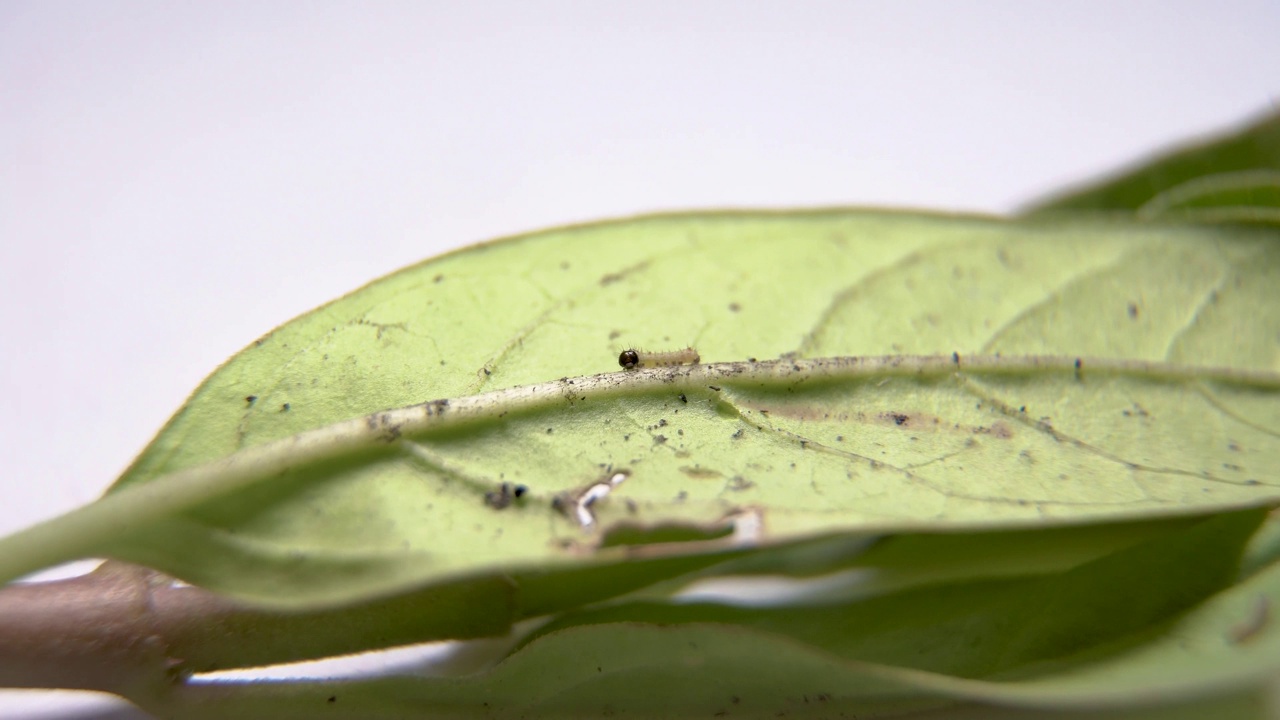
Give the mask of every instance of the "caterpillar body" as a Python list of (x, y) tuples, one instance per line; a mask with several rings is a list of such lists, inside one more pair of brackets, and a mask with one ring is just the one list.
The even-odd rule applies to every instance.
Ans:
[(700, 359), (699, 353), (690, 346), (682, 349), (663, 352), (652, 352), (633, 348), (625, 350), (619, 355), (618, 362), (623, 369), (630, 370), (647, 367), (670, 366), (699, 363)]

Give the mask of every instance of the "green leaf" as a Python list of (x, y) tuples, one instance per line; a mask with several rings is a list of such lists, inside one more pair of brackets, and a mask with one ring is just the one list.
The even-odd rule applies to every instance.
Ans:
[[(1040, 568), (1004, 577), (979, 571), (965, 578), (882, 593), (848, 602), (814, 606), (810, 601), (770, 608), (737, 608), (708, 603), (637, 602), (566, 614), (542, 628), (526, 642), (576, 626), (622, 622), (667, 625), (720, 622), (782, 634), (842, 657), (967, 677), (985, 677), (1010, 672), (1048, 659), (1063, 658), (1145, 629), (1190, 607), (1234, 581), (1242, 549), (1265, 514), (1256, 510), (1205, 518), (1188, 528), (1167, 530), (1155, 537), (1056, 572)], [(1000, 538), (1012, 549), (1035, 531)], [(983, 558), (980, 554), (966, 558), (971, 568)], [(912, 535), (891, 540), (911, 541)]]
[[(1182, 531), (1205, 520), (1203, 514), (1135, 521), (1089, 521), (1073, 525), (1045, 525), (984, 530), (965, 528), (929, 530), (883, 537), (846, 534), (772, 547), (722, 562), (696, 574), (674, 580), (685, 592), (700, 588), (700, 579), (718, 587), (761, 575), (809, 579), (797, 585), (808, 602), (838, 598), (870, 598), (914, 588), (966, 581), (1022, 578), (1063, 572), (1165, 534)], [(1250, 564), (1264, 565), (1277, 558), (1269, 540), (1280, 537), (1280, 522), (1259, 533), (1250, 553)], [(666, 599), (661, 586), (644, 594)]]
[[(0, 542), (0, 577), (8, 578), (68, 559), (105, 555), (148, 565), (263, 607), (314, 608), (366, 601), (440, 582), (516, 571), (529, 585), (522, 615), (606, 597), (612, 581), (577, 596), (572, 574), (591, 571), (620, 582), (618, 593), (707, 566), (729, 549), (842, 533), (878, 533), (926, 527), (964, 529), (1207, 512), (1273, 502), (1280, 496), (1280, 244), (1273, 228), (1155, 228), (1135, 223), (1014, 221), (852, 211), (661, 216), (550, 231), (467, 249), (394, 274), (280, 328), (231, 359), (202, 385), (104, 499)], [(695, 344), (705, 365), (622, 372), (614, 358), (625, 347), (672, 348)], [(609, 494), (588, 508), (585, 528), (578, 515), (581, 494), (602, 483)], [(702, 541), (658, 544), (656, 531), (673, 528)], [(528, 488), (520, 498), (502, 496), (503, 482)]]
[(1028, 212), (1033, 215), (1086, 211), (1129, 211), (1144, 219), (1167, 219), (1217, 222), (1228, 221), (1280, 224), (1280, 114), (1272, 114), (1243, 129), (1188, 147), (1177, 149), (1099, 183), (1052, 197), (1030, 208)]
[(938, 585), (841, 605), (748, 609), (717, 606), (633, 604), (572, 616), (549, 627), (489, 672), (454, 679), (390, 678), (364, 681), (194, 686), (179, 693), (165, 711), (175, 716), (302, 717), (323, 708), (326, 716), (375, 718), (424, 713), (433, 717), (597, 717), (619, 711), (653, 717), (732, 715), (738, 717), (880, 715), (962, 701), (1047, 710), (1133, 708), (1238, 698), (1280, 670), (1280, 630), (1257, 610), (1280, 598), (1280, 564), (1273, 564), (1233, 586), (1241, 550), (1264, 513), (1251, 511), (1213, 517), (1061, 572), (1018, 579)]

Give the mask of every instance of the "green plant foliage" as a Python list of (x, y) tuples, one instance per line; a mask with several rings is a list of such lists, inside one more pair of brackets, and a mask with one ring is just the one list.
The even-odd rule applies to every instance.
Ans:
[(967, 677), (982, 677), (1013, 672), (1026, 665), (1071, 655), (1155, 625), (1187, 609), (1234, 581), (1242, 547), (1263, 517), (1258, 511), (1212, 517), (1184, 530), (1170, 532), (1064, 570), (993, 579), (979, 572), (962, 580), (878, 593), (846, 603), (789, 605), (773, 608), (738, 608), (702, 603), (639, 602), (568, 614), (541, 629), (526, 642), (576, 626), (623, 622), (663, 625), (721, 622), (781, 634), (844, 657)]
[[(1237, 507), (1276, 498), (1280, 461), (1276, 331), (1280, 326), (1280, 247), (1270, 231), (1150, 228), (1132, 223), (1015, 222), (862, 212), (659, 216), (544, 233), (470, 249), (397, 273), (281, 328), (236, 356), (205, 382), (103, 501), (9, 542), (9, 575), (79, 556), (107, 555), (148, 565), (210, 588), (268, 606), (311, 607), (358, 601), (475, 573), (615, 562), (635, 554), (625, 546), (596, 550), (601, 530), (669, 525), (703, 528), (706, 537), (749, 520), (761, 541), (778, 542), (834, 531), (891, 532), (926, 526), (970, 527)], [(687, 369), (607, 372), (621, 347), (681, 347), (689, 342), (712, 364)], [(583, 527), (575, 499), (620, 471), (626, 480), (590, 508), (591, 527)], [(753, 358), (883, 355), (887, 360), (749, 362)], [(439, 397), (453, 398), (395, 414), (381, 411)], [(528, 492), (498, 501), (504, 482)], [(1024, 353), (1062, 357), (1048, 362), (1017, 360)], [(936, 361), (898, 358), (941, 353)]]
[[(210, 686), (194, 681), (132, 699), (171, 717), (640, 716), (818, 717), (904, 713), (1015, 717), (1038, 710), (1141, 718), (1210, 711), (1263, 716), (1263, 683), (1280, 671), (1280, 636), (1269, 616), (1280, 595), (1280, 520), (1266, 517), (1280, 496), (1280, 115), (1009, 219), (853, 210), (662, 215), (551, 230), (464, 249), (385, 277), (261, 337), (208, 378), (100, 501), (0, 541), (0, 580), (80, 557), (110, 557), (152, 567), (235, 600), (238, 614), (200, 631), (179, 628), (168, 650), (191, 671), (255, 665), (433, 639), (511, 635), (511, 652), (470, 677)], [(731, 577), (743, 582), (783, 577), (798, 591), (767, 603), (693, 602), (676, 594)], [(622, 370), (618, 353), (634, 347), (661, 352), (695, 347), (700, 363)], [(519, 638), (517, 622), (545, 616), (547, 624)]]
[(334, 717), (393, 717), (408, 706), (434, 717), (598, 717), (622, 710), (646, 716), (831, 717), (843, 712), (865, 718), (961, 701), (1040, 709), (1140, 708), (1198, 696), (1225, 695), (1280, 669), (1280, 634), (1272, 623), (1258, 622), (1258, 600), (1280, 592), (1280, 564), (1273, 564), (1229, 590), (1243, 546), (1263, 516), (1256, 510), (1203, 520), (1063, 571), (1013, 579), (945, 583), (845, 603), (760, 609), (691, 604), (631, 603), (570, 615), (546, 627), (490, 672), (457, 679), (391, 679), (334, 683), (256, 684), (226, 698), (197, 687), (187, 699), (212, 717), (301, 717), (320, 708)]
[(1280, 224), (1280, 114), (1270, 114), (1236, 133), (1178, 149), (1100, 183), (1051, 198), (1031, 208), (1032, 214), (1090, 211), (1132, 212), (1143, 218), (1203, 221), (1232, 221)]

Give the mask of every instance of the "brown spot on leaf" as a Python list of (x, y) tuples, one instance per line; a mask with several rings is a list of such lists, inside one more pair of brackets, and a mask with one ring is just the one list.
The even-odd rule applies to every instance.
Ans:
[(605, 287), (621, 281), (629, 275), (646, 269), (649, 265), (649, 261), (643, 261), (615, 273), (609, 273), (601, 276), (598, 282), (601, 287)]
[(644, 524), (633, 521), (622, 521), (605, 528), (600, 547), (629, 546), (634, 550), (637, 546), (666, 544), (703, 543), (722, 539), (731, 535), (733, 531), (733, 524), (722, 521), (704, 524), (671, 522), (652, 524)]
[(985, 429), (986, 433), (995, 438), (1006, 440), (1011, 439), (1014, 435), (1012, 428), (1006, 423), (1002, 421), (998, 421), (991, 426)]

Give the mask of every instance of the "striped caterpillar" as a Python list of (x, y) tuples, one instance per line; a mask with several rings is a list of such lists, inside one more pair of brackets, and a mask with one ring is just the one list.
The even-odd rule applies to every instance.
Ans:
[(646, 367), (669, 366), (699, 363), (700, 359), (698, 352), (691, 347), (677, 350), (662, 352), (652, 352), (633, 348), (625, 350), (619, 355), (618, 362), (623, 369), (629, 370)]

